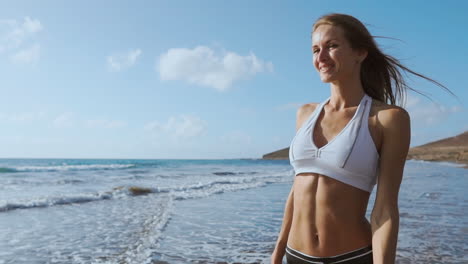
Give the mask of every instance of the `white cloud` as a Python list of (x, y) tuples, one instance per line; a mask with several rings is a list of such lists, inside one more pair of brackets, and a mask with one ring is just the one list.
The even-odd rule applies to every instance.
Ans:
[(188, 139), (196, 137), (202, 135), (206, 131), (207, 123), (203, 120), (198, 117), (190, 115), (180, 115), (178, 116), (172, 116), (164, 123), (156, 121), (150, 122), (145, 125), (145, 129), (153, 132), (160, 135), (168, 135), (175, 139)]
[(12, 19), (4, 20), (0, 20), (0, 52), (11, 51), (18, 54), (18, 49), (24, 49), (22, 44), (30, 45), (27, 41), (34, 38), (37, 33), (43, 30), (43, 27), (40, 21), (36, 19), (32, 19), (29, 17), (24, 17), (23, 21), (19, 21)]
[(124, 127), (127, 125), (126, 122), (115, 120), (95, 119), (93, 120), (87, 120), (86, 123), (88, 127), (95, 128), (111, 128), (109, 129), (115, 128), (119, 128)]
[(39, 20), (34, 20), (28, 17), (25, 17), (25, 20), (23, 24), (23, 28), (25, 32), (31, 33), (35, 33), (41, 31), (43, 28)]
[(216, 55), (214, 50), (203, 46), (198, 46), (193, 49), (177, 48), (170, 49), (165, 53), (161, 55), (157, 64), (156, 69), (159, 73), (162, 80), (183, 80), (197, 85), (211, 87), (221, 91), (226, 90), (231, 87), (233, 83), (239, 80), (246, 80), (258, 73), (265, 72), (273, 72), (273, 64), (270, 62), (264, 62), (256, 57), (252, 52), (246, 56), (242, 56), (232, 52), (224, 52), (224, 54)]
[(35, 64), (39, 61), (40, 57), (40, 45), (38, 44), (34, 44), (34, 45), (28, 48), (19, 51), (11, 55), (10, 58), (11, 61), (16, 64)]
[(111, 55), (107, 57), (107, 64), (110, 71), (121, 71), (126, 69), (129, 68), (135, 64), (138, 58), (142, 53), (143, 52), (139, 49), (134, 49), (136, 50), (131, 50), (126, 53), (123, 53)]
[(70, 112), (67, 112), (60, 114), (58, 117), (53, 120), (53, 123), (54, 127), (61, 128), (65, 128), (72, 127), (75, 125), (74, 114)]
[(438, 124), (444, 121), (449, 115), (461, 112), (464, 110), (461, 106), (457, 106), (447, 107), (443, 105), (433, 103), (428, 101), (422, 103), (421, 98), (410, 95), (408, 95), (406, 104), (406, 108), (410, 115), (413, 124), (417, 126), (421, 125), (425, 126)]

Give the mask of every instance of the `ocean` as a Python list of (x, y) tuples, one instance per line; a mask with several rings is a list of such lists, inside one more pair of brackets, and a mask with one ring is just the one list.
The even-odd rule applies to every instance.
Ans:
[[(220, 160), (115, 160), (93, 159), (0, 159), (0, 263), (175, 263), (268, 263), (281, 225), (285, 200), (293, 180), (293, 171), (288, 161), (244, 159)], [(468, 241), (468, 170), (445, 163), (407, 161), (399, 199), (400, 213), (400, 230), (396, 263), (467, 263)], [(367, 211), (369, 218), (375, 196), (375, 187)]]

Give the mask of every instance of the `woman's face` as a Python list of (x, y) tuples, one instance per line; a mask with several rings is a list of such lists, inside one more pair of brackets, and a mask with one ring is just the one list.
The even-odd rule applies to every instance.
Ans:
[(360, 64), (365, 57), (366, 53), (354, 51), (345, 37), (343, 31), (340, 27), (329, 25), (321, 25), (312, 33), (312, 41), (313, 63), (322, 81), (326, 83), (330, 83), (340, 81), (345, 81), (351, 78), (359, 76)]

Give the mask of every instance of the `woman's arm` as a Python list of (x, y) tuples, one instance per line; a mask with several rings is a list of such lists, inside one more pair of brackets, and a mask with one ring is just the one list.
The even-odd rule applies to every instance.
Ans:
[(394, 264), (395, 262), (397, 243), (398, 239), (399, 223), (398, 195), (410, 142), (410, 119), (408, 113), (403, 109), (398, 107), (381, 111), (378, 116), (379, 122), (381, 126), (383, 136), (380, 154), (380, 165), (376, 198), (373, 210), (371, 216), (373, 256), (373, 260), (375, 264)]
[(292, 187), (286, 202), (285, 207), (283, 221), (280, 233), (277, 240), (276, 245), (271, 258), (271, 264), (278, 264), (282, 263), (282, 259), (284, 255), (292, 220), (293, 210), (293, 203), (294, 198), (293, 187)]
[[(294, 198), (293, 185), (290, 192), (286, 202), (284, 213), (283, 221), (280, 233), (274, 250), (271, 259), (271, 264), (278, 264), (282, 263), (282, 259), (285, 253), (285, 249), (287, 244), (287, 240), (288, 238), (291, 225), (294, 207), (293, 208)], [(314, 111), (318, 104), (317, 103), (303, 104), (296, 112), (296, 133), (300, 128), (309, 115)]]

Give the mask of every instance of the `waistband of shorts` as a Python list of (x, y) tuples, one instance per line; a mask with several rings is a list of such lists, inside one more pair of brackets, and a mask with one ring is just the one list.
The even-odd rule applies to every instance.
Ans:
[(370, 245), (338, 255), (325, 257), (318, 257), (305, 254), (299, 251), (294, 249), (287, 245), (286, 249), (286, 253), (287, 253), (293, 256), (301, 259), (309, 263), (338, 263), (364, 256), (372, 253), (372, 245)]

